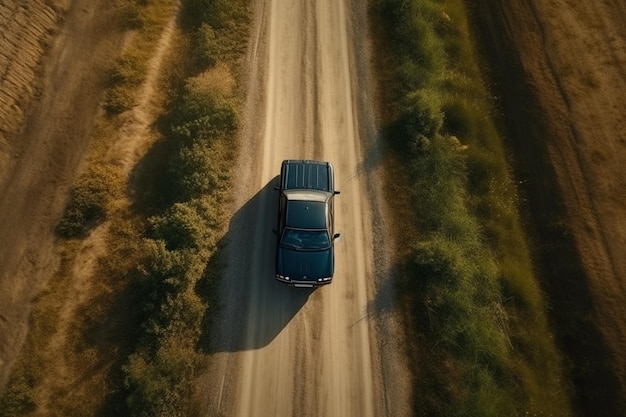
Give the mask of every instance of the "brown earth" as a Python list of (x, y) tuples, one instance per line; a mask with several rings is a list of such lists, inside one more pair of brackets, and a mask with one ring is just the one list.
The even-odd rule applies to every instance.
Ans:
[(578, 407), (584, 415), (624, 415), (626, 410), (626, 104), (626, 5), (620, 0), (581, 2), (566, 0), (471, 1), (468, 4), (474, 15), (482, 46), (491, 65), (491, 78), (496, 81), (494, 89), (500, 97), (523, 190), (529, 201), (529, 229), (535, 233), (535, 245), (541, 271), (552, 309), (553, 325), (562, 349), (565, 353)]
[[(228, 237), (232, 253), (225, 285), (224, 327), (218, 328), (210, 372), (205, 378), (206, 415), (294, 414), (305, 415), (410, 415), (410, 381), (397, 343), (394, 318), (385, 311), (390, 295), (380, 291), (390, 270), (383, 255), (372, 252), (373, 245), (389, 252), (385, 239), (384, 205), (377, 190), (378, 146), (369, 108), (365, 14), (363, 2), (264, 2), (257, 0), (252, 46), (247, 63), (250, 69), (250, 91), (237, 184), (238, 197)], [(579, 407), (587, 415), (619, 415), (626, 397), (626, 157), (625, 117), (626, 77), (626, 6), (617, 0), (578, 2), (567, 0), (468, 1), (491, 62), (516, 157), (523, 188), (529, 198), (531, 229), (535, 229), (540, 267), (546, 278), (545, 287), (551, 300), (556, 333), (567, 357)], [(31, 304), (56, 269), (53, 230), (61, 214), (68, 189), (87, 150), (90, 129), (99, 109), (102, 70), (119, 52), (123, 40), (104, 0), (3, 1), (0, 7), (0, 311), (0, 386), (4, 385), (27, 332)], [(338, 198), (337, 221), (343, 236), (338, 245), (337, 277), (331, 287), (296, 294), (272, 281), (255, 278), (271, 276), (272, 187), (281, 160), (288, 157), (324, 158), (336, 163), (341, 194)], [(128, 135), (121, 135), (119, 158), (128, 170), (138, 158), (126, 138), (147, 133), (153, 110), (141, 106), (129, 116)], [(90, 289), (79, 284), (101, 246), (90, 243), (73, 279), (82, 292)], [(68, 299), (63, 311), (70, 317), (87, 294)], [(146, 85), (143, 106), (150, 106), (151, 86)]]
[[(106, 221), (80, 243), (65, 276), (55, 274), (61, 255), (58, 250), (64, 245), (56, 245), (53, 231), (59, 219), (69, 187), (76, 176), (87, 150), (93, 123), (102, 113), (98, 112), (103, 86), (103, 76), (131, 38), (122, 28), (121, 15), (115, 3), (76, 0), (62, 13), (55, 30), (59, 32), (47, 53), (43, 50), (37, 67), (44, 77), (29, 80), (34, 85), (42, 84), (42, 96), (21, 100), (20, 106), (33, 109), (25, 117), (27, 127), (19, 134), (15, 134), (15, 140), (31, 141), (40, 148), (20, 158), (15, 154), (15, 167), (3, 169), (9, 179), (3, 184), (6, 193), (13, 198), (0, 203), (4, 213), (10, 216), (0, 223), (2, 234), (16, 237), (13, 242), (5, 240), (0, 248), (0, 255), (7, 260), (14, 259), (16, 263), (3, 262), (0, 298), (3, 330), (0, 351), (1, 365), (0, 386), (4, 384), (26, 334), (33, 299), (36, 295), (40, 326), (53, 326), (53, 330), (45, 332), (46, 341), (31, 343), (27, 348), (36, 350), (27, 362), (38, 365), (36, 386), (29, 394), (37, 405), (33, 415), (56, 415), (64, 410), (81, 410), (86, 416), (99, 406), (107, 391), (102, 389), (108, 382), (106, 376), (119, 359), (115, 356), (119, 343), (112, 352), (102, 346), (77, 346), (77, 339), (87, 336), (75, 334), (82, 324), (84, 307), (110, 291), (97, 277), (98, 258), (106, 256), (109, 225)], [(177, 8), (172, 6), (170, 20), (165, 26), (148, 62), (144, 83), (139, 90), (135, 107), (116, 118), (120, 128), (108, 142), (109, 148), (102, 163), (118, 166), (127, 175), (157, 138), (152, 125), (163, 110), (159, 107), (161, 94), (158, 88), (160, 71), (175, 31)], [(23, 259), (23, 253), (17, 243), (33, 253), (32, 258)], [(100, 329), (96, 338), (109, 337), (110, 329)], [(37, 233), (31, 233), (28, 227), (24, 227), (30, 220)], [(7, 148), (19, 146), (7, 141)], [(116, 205), (128, 204), (119, 200)]]
[(2, 32), (0, 39), (0, 52), (2, 73), (0, 93), (0, 194), (0, 237), (0, 360), (0, 386), (5, 384), (11, 366), (28, 330), (27, 324), (32, 302), (56, 268), (57, 259), (54, 254), (54, 228), (63, 210), (68, 188), (73, 181), (87, 147), (90, 129), (98, 108), (102, 86), (102, 70), (109, 59), (118, 55), (121, 39), (115, 25), (111, 23), (110, 2), (85, 0), (57, 1), (4, 1), (0, 7), (0, 25)]

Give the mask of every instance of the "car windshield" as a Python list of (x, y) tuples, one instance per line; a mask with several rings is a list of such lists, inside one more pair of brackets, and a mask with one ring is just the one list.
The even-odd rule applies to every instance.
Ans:
[(280, 244), (284, 247), (300, 250), (316, 250), (327, 249), (330, 245), (329, 234), (324, 230), (303, 230), (286, 228)]

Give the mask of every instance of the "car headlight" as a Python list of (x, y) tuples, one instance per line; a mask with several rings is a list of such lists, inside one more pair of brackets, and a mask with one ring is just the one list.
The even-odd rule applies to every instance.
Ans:
[(331, 280), (333, 278), (331, 277), (322, 277), (324, 278), (320, 278), (319, 277), (318, 282), (326, 282)]
[(276, 274), (276, 278), (287, 281), (291, 280), (290, 279), (288, 276), (284, 276), (280, 274)]

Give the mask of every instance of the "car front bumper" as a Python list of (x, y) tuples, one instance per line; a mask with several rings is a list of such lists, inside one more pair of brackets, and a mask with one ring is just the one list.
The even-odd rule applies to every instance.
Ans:
[(326, 277), (315, 280), (302, 280), (292, 279), (288, 277), (278, 274), (275, 275), (276, 280), (287, 284), (291, 286), (297, 287), (308, 288), (317, 287), (329, 284), (332, 282), (332, 277)]

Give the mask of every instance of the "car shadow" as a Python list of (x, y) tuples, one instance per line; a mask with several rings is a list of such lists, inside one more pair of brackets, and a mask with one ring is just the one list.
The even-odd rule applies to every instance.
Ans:
[(205, 348), (209, 353), (222, 352), (235, 352), (262, 348), (272, 342), (288, 324), (304, 305), (314, 290), (289, 287), (274, 278), (274, 266), (276, 237), (272, 231), (276, 224), (278, 195), (273, 186), (278, 185), (278, 175), (259, 191), (236, 212), (229, 223), (229, 229), (223, 240), (223, 251), (225, 260), (219, 293), (219, 306), (210, 326), (203, 330), (211, 331)]

